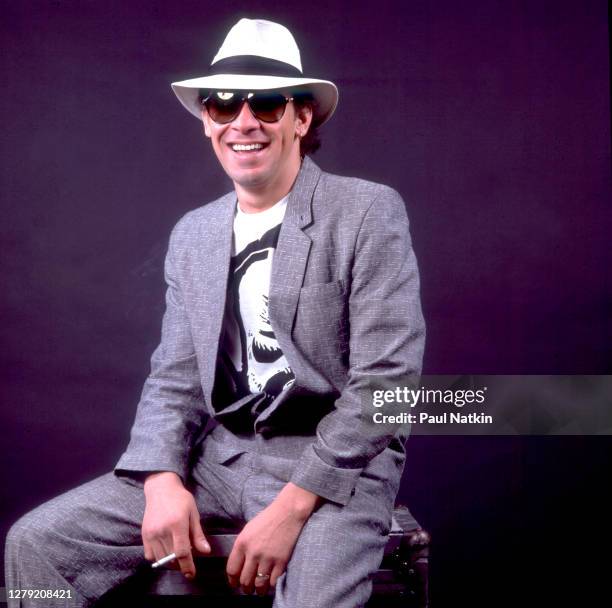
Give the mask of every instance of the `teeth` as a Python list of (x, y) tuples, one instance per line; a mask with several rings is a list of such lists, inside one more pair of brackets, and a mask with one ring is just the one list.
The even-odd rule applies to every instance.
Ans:
[(263, 148), (263, 145), (258, 143), (254, 143), (256, 144), (233, 144), (231, 148), (235, 151), (244, 151), (259, 150)]

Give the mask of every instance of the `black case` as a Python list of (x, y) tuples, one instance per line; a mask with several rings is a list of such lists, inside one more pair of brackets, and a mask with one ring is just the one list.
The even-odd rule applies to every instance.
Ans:
[[(225, 563), (236, 537), (236, 530), (219, 530), (206, 534), (212, 549), (212, 556), (196, 559), (197, 576), (191, 581), (186, 580), (179, 571), (165, 568), (153, 571), (147, 563), (123, 586), (108, 593), (96, 604), (97, 608), (125, 605), (134, 607), (149, 608), (192, 606), (202, 608), (219, 606), (270, 607), (272, 603), (272, 595), (264, 597), (242, 595), (228, 586), (225, 575)], [(394, 511), (392, 526), (381, 566), (373, 577), (373, 594), (367, 606), (371, 608), (428, 608), (428, 573), (429, 535), (418, 524), (406, 506), (397, 506)]]

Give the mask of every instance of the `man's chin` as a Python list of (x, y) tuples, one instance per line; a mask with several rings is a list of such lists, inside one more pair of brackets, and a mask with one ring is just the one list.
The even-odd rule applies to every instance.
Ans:
[(264, 188), (269, 181), (268, 176), (265, 171), (254, 169), (253, 170), (236, 172), (233, 176), (231, 176), (234, 183), (245, 189), (259, 189)]

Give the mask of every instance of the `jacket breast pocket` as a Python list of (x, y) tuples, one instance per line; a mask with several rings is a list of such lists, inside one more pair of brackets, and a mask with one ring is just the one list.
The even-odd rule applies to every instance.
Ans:
[(331, 298), (344, 297), (345, 291), (345, 287), (343, 282), (339, 280), (331, 282), (311, 285), (303, 287), (300, 291), (299, 301), (300, 303), (322, 301)]
[(326, 354), (332, 357), (337, 357), (348, 350), (348, 294), (345, 284), (340, 280), (327, 283), (310, 285), (302, 288), (300, 292), (293, 334), (294, 339), (311, 358), (316, 358)]

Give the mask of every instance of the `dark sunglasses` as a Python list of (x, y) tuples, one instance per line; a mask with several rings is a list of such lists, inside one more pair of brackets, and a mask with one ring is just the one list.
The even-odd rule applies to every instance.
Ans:
[(220, 124), (226, 124), (231, 122), (240, 114), (243, 105), (246, 101), (253, 116), (259, 120), (268, 123), (277, 122), (283, 117), (287, 103), (293, 100), (293, 97), (286, 97), (279, 92), (263, 91), (252, 92), (242, 91), (215, 91), (206, 96), (200, 96), (200, 102), (205, 108), (213, 121)]

